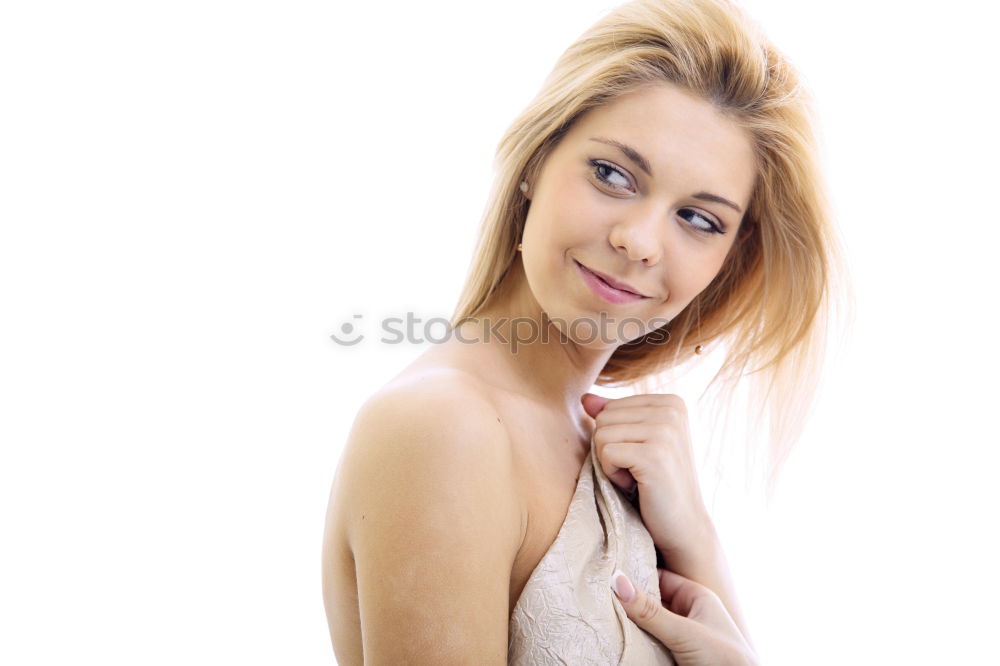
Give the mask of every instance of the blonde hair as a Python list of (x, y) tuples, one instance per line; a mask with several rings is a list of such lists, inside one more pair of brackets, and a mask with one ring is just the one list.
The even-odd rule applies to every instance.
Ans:
[(750, 377), (762, 420), (767, 419), (770, 443), (768, 491), (801, 430), (814, 395), (824, 356), (833, 284), (842, 264), (818, 162), (812, 105), (791, 62), (773, 47), (758, 26), (729, 0), (637, 0), (618, 7), (594, 25), (563, 53), (538, 94), (503, 135), (496, 154), (496, 175), (467, 280), (452, 318), (453, 327), (481, 311), (513, 263), (530, 204), (517, 187), (523, 179), (533, 183), (542, 163), (577, 119), (587, 112), (645, 85), (667, 81), (706, 100), (749, 133), (754, 146), (758, 177), (738, 237), (716, 278), (666, 326), (618, 347), (596, 381), (601, 386), (633, 386), (692, 359), (697, 345), (724, 344), (728, 354), (709, 386), (720, 380), (731, 391), (741, 377)]

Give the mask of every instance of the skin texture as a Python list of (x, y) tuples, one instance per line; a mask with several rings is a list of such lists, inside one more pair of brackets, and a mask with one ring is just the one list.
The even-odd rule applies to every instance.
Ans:
[(424, 376), (417, 387), (403, 382), (379, 392), (364, 404), (352, 428), (334, 487), (324, 548), (324, 597), (338, 664), (500, 664), (506, 661), (508, 620), (510, 615), (508, 582), (522, 533), (522, 513), (505, 432), (492, 406), (480, 398), (475, 388), (454, 375)]
[[(520, 252), (476, 322), (466, 322), (449, 341), (429, 348), (365, 406), (350, 437), (332, 494), (324, 551), (324, 595), (338, 662), (361, 663), (362, 635), (365, 663), (503, 663), (509, 611), (526, 577), (555, 537), (592, 435), (603, 467), (622, 489), (637, 488), (643, 519), (672, 569), (714, 591), (736, 619), (738, 612), (728, 570), (700, 493), (690, 457), (686, 410), (678, 396), (634, 396), (616, 401), (585, 395), (617, 345), (625, 341), (613, 335), (582, 340), (564, 321), (634, 318), (623, 332), (630, 340), (658, 327), (681, 311), (717, 274), (734, 245), (756, 176), (752, 146), (744, 131), (708, 103), (669, 84), (657, 84), (622, 96), (580, 118), (543, 162), (524, 195), (531, 200)], [(585, 284), (575, 260), (635, 287), (648, 297), (628, 304), (612, 304), (596, 296)], [(652, 176), (617, 148), (593, 137), (629, 144), (647, 159)], [(528, 336), (508, 324), (515, 318), (531, 320), (543, 335)], [(741, 211), (693, 196), (706, 191), (734, 202)], [(451, 625), (463, 630), (449, 641), (437, 640)], [(497, 334), (484, 339), (482, 320), (489, 320)], [(712, 225), (724, 226), (725, 234), (704, 233)]]

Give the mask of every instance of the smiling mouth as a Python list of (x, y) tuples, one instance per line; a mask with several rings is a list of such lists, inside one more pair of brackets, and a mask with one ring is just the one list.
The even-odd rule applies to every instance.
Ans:
[(612, 286), (607, 281), (584, 265), (574, 259), (574, 261), (583, 276), (584, 281), (593, 293), (604, 300), (616, 304), (625, 304), (645, 300), (646, 296), (627, 290)]
[(645, 298), (645, 295), (639, 293), (619, 286), (612, 285), (599, 274), (579, 262), (574, 260), (579, 267), (587, 272), (609, 288), (623, 293)]

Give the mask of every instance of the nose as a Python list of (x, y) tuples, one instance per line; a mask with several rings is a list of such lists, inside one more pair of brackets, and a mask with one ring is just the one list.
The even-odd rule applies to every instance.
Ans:
[(615, 224), (609, 235), (609, 241), (616, 251), (623, 250), (629, 259), (635, 261), (641, 261), (648, 266), (653, 266), (661, 259), (662, 253), (661, 233), (664, 226), (663, 213), (654, 206), (648, 206), (631, 210), (625, 214), (619, 222)]

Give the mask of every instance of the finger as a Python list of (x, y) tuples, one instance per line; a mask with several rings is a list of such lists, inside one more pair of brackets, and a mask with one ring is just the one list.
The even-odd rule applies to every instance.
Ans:
[(673, 612), (685, 616), (689, 616), (696, 597), (703, 592), (704, 587), (694, 581), (667, 569), (659, 569), (659, 585), (662, 603)]
[(596, 418), (597, 424), (603, 427), (617, 424), (636, 423), (648, 423), (671, 424), (677, 422), (677, 416), (681, 415), (677, 410), (667, 409), (657, 406), (645, 405), (643, 406), (605, 408)]
[(625, 477), (616, 473), (622, 469), (628, 469), (633, 479), (640, 483), (653, 483), (655, 477), (662, 476), (664, 470), (670, 468), (685, 469), (689, 466), (685, 463), (691, 452), (672, 441), (667, 441), (665, 445), (650, 445), (654, 442), (659, 442), (664, 436), (663, 426), (651, 423), (625, 423), (621, 424), (598, 426), (592, 437), (596, 450), (597, 457), (606, 476), (611, 479), (621, 488), (628, 488)]
[(634, 501), (637, 491), (637, 483), (631, 473), (627, 470), (620, 469), (607, 476), (609, 480), (623, 492), (630, 501)]
[(647, 393), (623, 397), (614, 400), (614, 409), (621, 409), (634, 407), (651, 406), (663, 407), (664, 406), (672, 406), (686, 410), (686, 403), (680, 395), (665, 393)]
[(613, 402), (613, 400), (587, 392), (581, 397), (581, 401), (585, 410), (590, 417), (595, 418), (603, 410), (608, 403)]
[(663, 431), (662, 427), (655, 423), (631, 422), (608, 425), (600, 425), (595, 430), (593, 436), (596, 443), (603, 444), (614, 442), (627, 442), (642, 443), (661, 436)]
[(722, 629), (731, 630), (735, 625), (720, 598), (710, 589), (677, 573), (659, 568), (661, 603), (672, 612), (696, 621), (706, 626)]
[(620, 470), (628, 470), (635, 483), (654, 483), (657, 478), (657, 469), (660, 465), (662, 453), (651, 449), (648, 444), (629, 442), (610, 442), (598, 446), (597, 456), (603, 471), (610, 478)]
[(616, 570), (612, 577), (612, 588), (622, 605), (629, 619), (673, 651), (683, 652), (694, 649), (699, 643), (705, 643), (705, 629), (692, 620), (674, 613), (663, 606), (660, 602), (635, 587), (623, 572)]
[(605, 476), (618, 487), (627, 493), (633, 493), (638, 483), (629, 468), (634, 462), (634, 458), (627, 456), (622, 456), (617, 452), (616, 447), (623, 446), (641, 446), (641, 444), (629, 443), (611, 443), (613, 444), (599, 445), (597, 453), (598, 461)]

